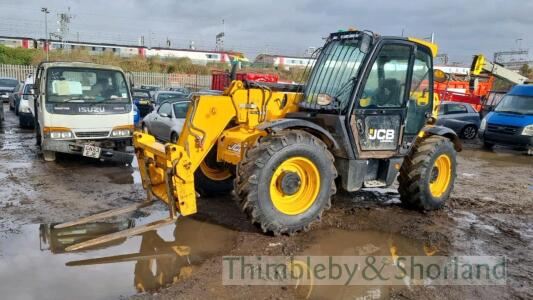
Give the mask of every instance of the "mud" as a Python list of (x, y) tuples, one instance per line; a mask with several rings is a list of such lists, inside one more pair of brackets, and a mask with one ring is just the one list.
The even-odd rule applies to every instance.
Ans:
[[(261, 234), (240, 211), (231, 197), (212, 199), (198, 199), (199, 214), (178, 220), (177, 224), (83, 252), (65, 253), (63, 249), (69, 244), (126, 227), (145, 223), (165, 215), (165, 207), (159, 205), (101, 224), (94, 224), (64, 232), (53, 231), (50, 225), (108, 209), (133, 204), (145, 198), (136, 167), (101, 163), (66, 155), (59, 156), (56, 163), (44, 163), (35, 144), (32, 131), (19, 129), (17, 120), (11, 112), (7, 112), (4, 127), (0, 128), (0, 289), (3, 299), (112, 299), (128, 297), (142, 299), (209, 298), (308, 299), (529, 299), (533, 298), (531, 283), (533, 272), (533, 158), (514, 151), (496, 148), (493, 152), (484, 150), (475, 142), (466, 144), (466, 148), (459, 156), (456, 186), (451, 198), (442, 210), (426, 213), (414, 212), (402, 208), (395, 187), (384, 190), (371, 189), (353, 193), (338, 193), (333, 200), (333, 207), (311, 231), (293, 236), (274, 237)], [(437, 255), (505, 255), (509, 258), (508, 283), (504, 286), (389, 287), (259, 286), (225, 286), (221, 284), (222, 255), (295, 255), (304, 254), (327, 255), (388, 255), (392, 244), (404, 255), (425, 255), (428, 250)]]

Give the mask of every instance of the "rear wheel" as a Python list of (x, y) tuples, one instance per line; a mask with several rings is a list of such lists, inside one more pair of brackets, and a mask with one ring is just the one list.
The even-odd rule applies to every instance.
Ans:
[(216, 162), (216, 148), (213, 148), (207, 155), (205, 159), (201, 163), (199, 167), (195, 172), (195, 187), (197, 192), (202, 196), (207, 197), (228, 195), (233, 189), (233, 181), (235, 177), (233, 172), (226, 165)]
[(400, 170), (400, 176), (398, 177), (400, 194), (402, 203), (409, 208), (424, 210), (434, 210), (440, 208), (448, 198), (453, 188), (456, 176), (456, 152), (450, 140), (444, 137), (438, 136), (432, 136), (417, 143), (412, 152), (405, 160)]
[(334, 159), (324, 143), (314, 136), (304, 131), (290, 130), (262, 138), (255, 146), (247, 151), (245, 159), (238, 166), (238, 177), (236, 181), (236, 189), (242, 210), (248, 214), (254, 224), (259, 225), (264, 232), (271, 232), (276, 235), (283, 234), (293, 234), (299, 231), (307, 231), (313, 222), (320, 219), (324, 211), (331, 207), (331, 196), (336, 193), (335, 180), (337, 173), (334, 167)]

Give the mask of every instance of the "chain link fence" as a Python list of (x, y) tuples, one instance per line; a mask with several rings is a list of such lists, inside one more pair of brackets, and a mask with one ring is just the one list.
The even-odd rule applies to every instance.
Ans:
[[(196, 91), (204, 89), (211, 89), (212, 79), (212, 75), (183, 74), (173, 73), (168, 74), (148, 72), (129, 72), (125, 74), (129, 76), (133, 75), (133, 80), (135, 87), (139, 87), (142, 85), (155, 85), (165, 89), (171, 87), (186, 87), (193, 91)], [(35, 73), (35, 67), (28, 65), (8, 65), (0, 64), (0, 77), (11, 77), (21, 81), (25, 80), (29, 73)]]

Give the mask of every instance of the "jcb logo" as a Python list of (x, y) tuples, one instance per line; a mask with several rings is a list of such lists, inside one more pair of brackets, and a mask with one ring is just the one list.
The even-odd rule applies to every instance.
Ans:
[(377, 140), (385, 142), (394, 142), (395, 132), (393, 129), (369, 129), (369, 139), (372, 140)]

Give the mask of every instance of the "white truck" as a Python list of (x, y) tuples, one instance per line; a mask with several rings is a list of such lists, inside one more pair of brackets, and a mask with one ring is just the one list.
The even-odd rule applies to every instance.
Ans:
[(96, 159), (130, 164), (133, 158), (132, 137), (134, 126), (134, 116), (133, 105), (129, 85), (123, 71), (119, 67), (77, 62), (43, 62), (38, 66), (35, 77), (35, 83), (32, 95), (35, 117), (35, 128), (37, 144), (41, 147), (44, 159), (48, 161), (54, 161), (57, 152), (80, 155)]

